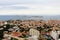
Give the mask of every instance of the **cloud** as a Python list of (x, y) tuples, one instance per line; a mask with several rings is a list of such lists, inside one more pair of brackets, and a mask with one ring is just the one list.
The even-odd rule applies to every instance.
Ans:
[[(55, 15), (59, 14), (60, 12), (60, 0), (0, 0), (0, 13), (5, 14), (9, 14), (7, 13), (11, 14), (15, 14), (13, 13), (20, 15), (22, 12), (22, 15), (44, 15), (45, 14), (46, 15), (50, 14), (49, 15), (53, 13)], [(36, 13), (37, 14), (35, 14), (35, 13)]]
[(56, 15), (60, 13), (60, 10), (53, 10), (55, 9), (51, 10), (40, 10), (36, 9), (38, 10), (32, 9), (27, 9), (25, 10), (0, 10), (0, 14), (1, 13), (5, 15)]
[(7, 6), (3, 7), (0, 7), (0, 10), (19, 10), (24, 9), (28, 9), (28, 7), (20, 6)]
[(29, 9), (29, 7), (25, 5), (6, 5), (8, 6), (4, 5), (2, 6), (0, 6), (0, 10), (20, 10), (25, 9)]
[(14, 4), (12, 5), (17, 4), (47, 4), (52, 3), (52, 4), (56, 3), (60, 3), (60, 0), (0, 0), (0, 5), (10, 5)]
[[(55, 6), (53, 5), (52, 7), (51, 5), (39, 5), (39, 4), (35, 4), (34, 6), (33, 4), (19, 4), (19, 5), (9, 5), (9, 6), (3, 6), (2, 9), (5, 9), (5, 10), (0, 10), (0, 13), (5, 15), (51, 15), (52, 14), (52, 15), (56, 15), (60, 13), (60, 6)], [(16, 10), (19, 9), (19, 10)], [(7, 9), (7, 10), (6, 9)], [(23, 9), (23, 10), (22, 10)]]
[(37, 10), (54, 10), (52, 9), (56, 10), (60, 10), (60, 6), (59, 5), (55, 6), (57, 5), (54, 5), (50, 6), (52, 5), (47, 5), (35, 4), (19, 4), (15, 5), (10, 5), (4, 6), (6, 5), (0, 6), (0, 10), (17, 10), (26, 9), (30, 10), (28, 9)]

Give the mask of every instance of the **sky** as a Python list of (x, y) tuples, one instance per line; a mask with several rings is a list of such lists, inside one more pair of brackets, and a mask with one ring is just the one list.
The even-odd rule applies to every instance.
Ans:
[(60, 0), (0, 0), (0, 15), (60, 15)]

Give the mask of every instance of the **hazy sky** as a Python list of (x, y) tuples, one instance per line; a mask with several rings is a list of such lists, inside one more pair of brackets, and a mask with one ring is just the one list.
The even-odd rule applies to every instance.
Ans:
[(60, 0), (0, 0), (0, 12), (1, 16), (2, 14), (6, 15), (4, 14), (9, 15), (9, 14), (12, 15), (17, 15), (15, 14), (20, 15), (59, 15), (60, 13)]

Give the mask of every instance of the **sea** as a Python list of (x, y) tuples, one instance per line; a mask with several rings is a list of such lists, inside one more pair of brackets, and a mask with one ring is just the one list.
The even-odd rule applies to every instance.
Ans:
[(45, 15), (0, 15), (0, 20), (6, 21), (7, 20), (60, 20), (60, 15), (55, 15), (53, 16), (49, 15), (51, 16)]

